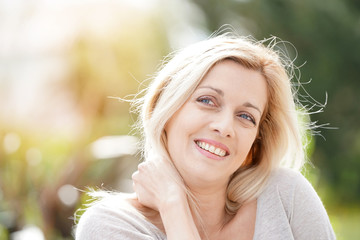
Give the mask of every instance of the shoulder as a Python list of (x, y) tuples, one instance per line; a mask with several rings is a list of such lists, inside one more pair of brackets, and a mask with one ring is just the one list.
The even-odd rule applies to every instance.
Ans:
[(261, 195), (262, 198), (272, 198), (276, 195), (280, 198), (283, 203), (291, 204), (291, 203), (297, 191), (301, 190), (303, 191), (307, 191), (313, 194), (316, 194), (312, 186), (304, 176), (299, 172), (291, 169), (283, 168), (278, 168), (272, 172), (268, 180), (268, 182)]
[(77, 240), (86, 239), (154, 239), (163, 239), (164, 237), (162, 233), (153, 225), (146, 220), (129, 202), (130, 196), (126, 194), (119, 194), (108, 194), (98, 201), (97, 201), (85, 210), (76, 227), (75, 237)]
[(270, 176), (269, 180), (269, 184), (272, 185), (280, 185), (284, 187), (290, 187), (297, 184), (308, 184), (308, 182), (304, 176), (299, 172), (292, 169), (286, 168), (280, 168), (273, 170), (273, 171)]
[(267, 184), (262, 193), (259, 197), (258, 201), (263, 209), (274, 209), (275, 205), (282, 208), (288, 219), (291, 219), (294, 206), (295, 197), (299, 197), (297, 193), (300, 189), (301, 192), (306, 191), (310, 193), (310, 195), (317, 196), (313, 188), (306, 178), (300, 173), (294, 170), (285, 168), (280, 168), (273, 171), (270, 176), (268, 180)]
[(291, 169), (284, 168), (280, 168), (273, 171), (270, 177), (267, 185), (262, 195), (262, 197), (273, 201), (280, 200), (288, 217), (290, 221), (295, 209), (300, 207), (305, 208), (323, 208), (323, 205), (319, 197), (310, 182), (299, 172)]
[[(290, 169), (282, 168), (278, 168), (280, 169), (274, 170), (269, 179), (268, 183), (263, 192), (259, 197), (259, 201), (261, 205), (261, 209), (267, 210), (267, 213), (277, 210), (272, 216), (279, 222), (290, 224), (291, 231), (295, 238), (296, 239), (305, 239), (308, 237), (312, 238), (317, 235), (317, 239), (335, 239), (334, 235), (328, 216), (321, 200), (311, 184), (301, 173)], [(282, 219), (279, 218), (280, 214)]]

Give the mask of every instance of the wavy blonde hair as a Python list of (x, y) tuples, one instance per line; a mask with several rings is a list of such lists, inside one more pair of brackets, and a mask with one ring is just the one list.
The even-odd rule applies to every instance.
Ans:
[(140, 125), (144, 140), (143, 150), (145, 161), (152, 151), (170, 159), (166, 146), (167, 139), (163, 129), (171, 117), (186, 101), (197, 87), (205, 75), (214, 65), (223, 60), (230, 59), (249, 69), (260, 72), (267, 82), (268, 98), (267, 104), (260, 123), (257, 137), (253, 144), (248, 157), (245, 162), (230, 178), (227, 189), (226, 210), (229, 214), (235, 214), (242, 204), (258, 197), (266, 183), (271, 171), (281, 166), (285, 166), (298, 169), (304, 164), (304, 150), (302, 140), (303, 127), (298, 120), (297, 109), (303, 109), (298, 103), (291, 83), (293, 68), (292, 62), (280, 52), (275, 50), (276, 38), (272, 38), (259, 42), (247, 37), (240, 37), (227, 34), (223, 34), (194, 44), (175, 53), (171, 59), (165, 63), (149, 86), (142, 100), (140, 116)]

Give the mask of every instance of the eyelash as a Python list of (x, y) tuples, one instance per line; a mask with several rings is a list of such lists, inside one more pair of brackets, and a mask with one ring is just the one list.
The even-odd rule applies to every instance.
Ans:
[(256, 123), (254, 119), (250, 114), (242, 113), (238, 115), (239, 117), (244, 116), (246, 117), (243, 117), (244, 119), (249, 121), (253, 123), (255, 126), (256, 124)]
[[(216, 106), (215, 105), (215, 104), (213, 100), (212, 101), (211, 97), (203, 96), (201, 98), (200, 96), (197, 100), (197, 102), (202, 103), (206, 105)], [(214, 103), (212, 104), (208, 103), (210, 102)], [(208, 102), (205, 102), (206, 101)]]
[[(196, 101), (203, 104), (210, 106), (216, 106), (214, 102), (211, 98), (212, 97), (205, 96), (201, 96), (203, 97), (199, 97)], [(237, 115), (238, 117), (242, 118), (251, 122), (255, 125), (256, 125), (256, 121), (255, 120), (250, 114), (245, 113), (241, 113)], [(212, 102), (212, 104), (210, 103), (208, 102)]]

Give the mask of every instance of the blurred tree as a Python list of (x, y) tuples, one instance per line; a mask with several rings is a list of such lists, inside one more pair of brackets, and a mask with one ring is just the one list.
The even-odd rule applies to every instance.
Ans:
[[(44, 87), (46, 94), (50, 92), (48, 101), (37, 103), (36, 108), (42, 109), (45, 114), (39, 119), (50, 126), (55, 125), (47, 119), (51, 113), (56, 112), (59, 116), (68, 114), (77, 118), (61, 118), (59, 126), (50, 130), (39, 124), (20, 126), (19, 122), (27, 123), (27, 118), (11, 122), (0, 118), (0, 237), (5, 236), (13, 237), (14, 232), (24, 230), (28, 224), (35, 225), (43, 231), (46, 239), (71, 239), (73, 223), (72, 217), (79, 201), (75, 187), (84, 191), (88, 187), (100, 187), (117, 189), (119, 177), (129, 177), (124, 169), (137, 163), (137, 157), (122, 156), (108, 157), (98, 162), (91, 149), (92, 143), (100, 137), (108, 135), (124, 135), (129, 133), (132, 121), (129, 116), (129, 104), (108, 98), (109, 96), (131, 99), (128, 95), (135, 94), (144, 86), (140, 84), (150, 76), (146, 75), (154, 72), (160, 59), (168, 52), (169, 46), (164, 28), (156, 12), (150, 9), (137, 7), (128, 3), (108, 1), (85, 3), (57, 3), (58, 9), (50, 4), (38, 8), (32, 5), (33, 14), (27, 14), (21, 21), (34, 23), (37, 18), (39, 23), (55, 21), (60, 25), (54, 28), (55, 36), (43, 31), (41, 37), (32, 32), (33, 39), (41, 39), (46, 43), (54, 38), (58, 41), (49, 49), (29, 49), (35, 58), (28, 58), (27, 52), (22, 53), (25, 57), (20, 66), (15, 64), (14, 71), (21, 71), (21, 66), (29, 67), (30, 62), (45, 59), (39, 63), (41, 73), (45, 72), (47, 62), (56, 58), (55, 65), (61, 72), (52, 72), (45, 77), (59, 79)], [(77, 129), (70, 133), (63, 131), (71, 121), (78, 121)], [(64, 102), (70, 105), (67, 112), (55, 111)], [(26, 45), (30, 39), (23, 38), (14, 40)], [(40, 76), (30, 71), (33, 75), (23, 79), (29, 81)], [(25, 29), (28, 33), (35, 29)], [(120, 150), (125, 144), (117, 146)], [(48, 84), (51, 79), (44, 79)], [(75, 27), (71, 30), (67, 32), (69, 27)], [(59, 40), (59, 35), (65, 39)]]
[(295, 63), (299, 66), (306, 62), (305, 66), (301, 67), (301, 82), (307, 82), (312, 79), (312, 83), (303, 85), (311, 96), (324, 104), (326, 91), (329, 97), (324, 113), (312, 115), (312, 121), (316, 121), (320, 124), (330, 123), (331, 126), (338, 127), (340, 130), (326, 130), (321, 132), (326, 141), (316, 136), (316, 147), (312, 159), (320, 173), (320, 184), (330, 186), (332, 194), (327, 203), (351, 203), (359, 202), (360, 196), (360, 130), (358, 122), (360, 118), (360, 110), (358, 104), (360, 100), (360, 95), (358, 91), (360, 87), (360, 81), (358, 81), (360, 61), (360, 6), (359, 1), (349, 0), (330, 0), (325, 2), (308, 0), (299, 1), (291, 0), (237, 0), (217, 1), (193, 0), (203, 11), (206, 17), (207, 28), (211, 31), (215, 31), (224, 24), (232, 24), (242, 34), (251, 34), (260, 39), (274, 35), (292, 43), (298, 51), (299, 55)]
[[(34, 224), (44, 231), (47, 239), (71, 239), (72, 212), (79, 206), (64, 203), (59, 196), (62, 189), (72, 186), (82, 189), (88, 186), (116, 187), (117, 177), (127, 175), (123, 170), (134, 159), (124, 158), (109, 158), (103, 161), (93, 161), (94, 157), (89, 150), (92, 142), (102, 136), (127, 134), (132, 123), (129, 119), (128, 105), (106, 97), (123, 97), (137, 93), (141, 82), (154, 72), (160, 59), (169, 52), (169, 32), (173, 33), (181, 29), (194, 35), (189, 27), (190, 19), (185, 28), (172, 28), (177, 20), (161, 22), (161, 9), (143, 7), (113, 1), (97, 3), (59, 5), (55, 8), (42, 3), (39, 9), (30, 4), (31, 12), (25, 7), (22, 16), (15, 25), (24, 26), (24, 34), (14, 34), (18, 46), (17, 53), (24, 57), (8, 71), (23, 72), (26, 77), (33, 65), (27, 63), (36, 62), (40, 69), (59, 52), (69, 68), (59, 68), (67, 72), (46, 77), (61, 78), (57, 83), (51, 82), (52, 88), (46, 88), (52, 99), (70, 99), (71, 108), (80, 116), (79, 127), (71, 136), (64, 134), (61, 127), (70, 124), (64, 120), (54, 132), (40, 126), (23, 127), (16, 124), (27, 120), (7, 122), (0, 118), (0, 142), (3, 146), (0, 150), (0, 235), (4, 240), (13, 232), (21, 229), (28, 224)], [(313, 79), (312, 83), (305, 86), (312, 96), (321, 102), (325, 100), (325, 92), (329, 92), (329, 101), (324, 113), (313, 115), (312, 119), (320, 123), (329, 123), (340, 130), (323, 131), (326, 141), (316, 137), (316, 148), (312, 158), (319, 170), (320, 181), (330, 185), (333, 203), (358, 201), (360, 194), (360, 132), (357, 121), (360, 117), (358, 91), (360, 83), (357, 79), (360, 63), (360, 2), (349, 0), (329, 0), (325, 2), (306, 0), (301, 1), (289, 0), (192, 0), (199, 10), (189, 13), (203, 13), (205, 32), (213, 32), (224, 24), (232, 24), (242, 34), (252, 34), (258, 39), (275, 35), (294, 44), (299, 53), (296, 65), (307, 63), (302, 69), (302, 82)], [(45, 109), (41, 119), (45, 122), (48, 113), (59, 106), (56, 101), (45, 101), (36, 107)], [(62, 38), (66, 41), (55, 41), (63, 46), (48, 44), (53, 49), (31, 48), (35, 42), (45, 43)], [(36, 25), (35, 18), (40, 22), (59, 23), (56, 28), (50, 23), (52, 35), (46, 35), (47, 31)], [(34, 28), (27, 29), (25, 23), (32, 23)], [(40, 77), (36, 74), (25, 79), (30, 80)], [(76, 37), (68, 38), (69, 32), (74, 33)], [(180, 42), (187, 38), (177, 38)], [(159, 1), (166, 5), (167, 1)], [(20, 75), (8, 74), (16, 77)]]

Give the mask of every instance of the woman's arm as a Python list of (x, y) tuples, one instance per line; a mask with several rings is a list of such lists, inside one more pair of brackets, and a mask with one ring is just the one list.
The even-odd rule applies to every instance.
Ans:
[(185, 191), (183, 186), (181, 186), (182, 182), (180, 175), (171, 163), (160, 157), (157, 157), (140, 164), (138, 167), (138, 171), (133, 174), (133, 186), (138, 198), (138, 201), (145, 206), (153, 209), (159, 211), (166, 233), (168, 240), (187, 239), (200, 239), (200, 236), (196, 227), (190, 208)]
[(188, 202), (186, 199), (173, 200), (168, 201), (160, 207), (159, 211), (161, 216), (168, 240), (187, 239), (201, 239), (192, 216)]
[(318, 239), (331, 240), (336, 238), (327, 214), (325, 209), (319, 197), (310, 183), (302, 176), (297, 178), (297, 183), (295, 189), (293, 201), (293, 209), (291, 218), (290, 223), (293, 233), (295, 239)]

